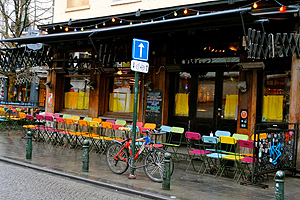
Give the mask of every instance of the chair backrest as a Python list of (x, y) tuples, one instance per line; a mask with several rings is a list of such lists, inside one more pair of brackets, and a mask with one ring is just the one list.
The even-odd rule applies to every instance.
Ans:
[(116, 120), (115, 123), (116, 125), (120, 125), (125, 126), (127, 122), (124, 120)]
[(63, 117), (64, 119), (69, 118), (69, 119), (73, 116), (69, 114), (64, 114)]
[(45, 115), (46, 116), (53, 116), (53, 113), (46, 112)]
[(79, 126), (84, 126), (88, 127), (89, 126), (89, 122), (86, 120), (79, 120), (78, 123)]
[[(129, 127), (132, 132), (132, 130), (133, 126), (131, 125), (127, 125), (128, 129)], [(139, 128), (140, 127), (136, 126), (136, 132), (139, 132)]]
[(95, 121), (99, 123), (100, 125), (102, 123), (102, 119), (100, 118), (92, 118), (92, 121)]
[(106, 122), (102, 122), (101, 126), (102, 124), (102, 128), (112, 129), (112, 123), (110, 122), (104, 121)]
[(196, 132), (188, 132), (188, 130), (185, 134), (186, 138), (189, 139), (196, 140), (200, 140), (201, 138), (201, 134)]
[(156, 124), (154, 123), (145, 123), (144, 126), (144, 128), (155, 129), (156, 128)]
[(26, 114), (22, 112), (19, 112), (19, 114), (20, 118), (25, 119), (26, 118)]
[(224, 131), (218, 130), (215, 132), (215, 136), (220, 137), (221, 136), (225, 136), (230, 137), (231, 135), (232, 134), (228, 131)]
[[(260, 139), (267, 139), (267, 134), (265, 133), (259, 133), (261, 134), (256, 134), (256, 140), (255, 141), (258, 141), (258, 136), (259, 138)], [(251, 140), (254, 141), (254, 134), (255, 135), (254, 133), (251, 137)]]
[(36, 115), (36, 119), (39, 120), (44, 120), (45, 118), (45, 116), (37, 114)]
[(71, 118), (72, 119), (76, 121), (78, 121), (80, 118), (80, 116), (72, 115)]
[(65, 122), (64, 118), (60, 117), (55, 118), (56, 120), (56, 122), (61, 123), (65, 123)]
[(180, 127), (173, 127), (175, 126), (171, 127), (171, 132), (174, 133), (183, 134), (184, 132), (184, 128)]
[(217, 137), (212, 136), (208, 136), (204, 135), (203, 137), (202, 135), (202, 140), (204, 143), (213, 144), (218, 144), (219, 141)]
[(235, 145), (237, 142), (237, 140), (233, 137), (224, 136), (220, 136), (219, 139), (220, 143), (223, 144), (228, 144)]
[(53, 116), (47, 116), (46, 114), (45, 119), (47, 121), (54, 121), (54, 120)]
[(65, 118), (67, 119), (64, 119), (66, 124), (70, 125), (74, 125), (75, 124), (75, 120), (70, 118)]
[(60, 117), (60, 114), (56, 113), (54, 113), (53, 116), (55, 118)]
[(33, 115), (29, 115), (27, 114), (26, 116), (27, 120), (34, 120), (34, 116)]
[(235, 133), (231, 136), (233, 137), (237, 140), (248, 140), (249, 136), (248, 138), (248, 135)]
[(89, 124), (90, 127), (97, 128), (99, 127), (99, 122), (97, 121), (90, 121)]
[(119, 130), (120, 127), (125, 127), (123, 125), (119, 124), (114, 124), (112, 125), (114, 130)]
[[(141, 127), (143, 127), (143, 122), (138, 122), (137, 120), (136, 125), (136, 126)], [(130, 124), (133, 125), (133, 124), (134, 123)]]
[(111, 122), (109, 123), (115, 124), (115, 120), (109, 119), (107, 119), (106, 122)]
[(90, 121), (92, 121), (93, 118), (89, 117), (84, 117), (83, 120)]
[(238, 145), (241, 147), (253, 149), (254, 148), (253, 145), (253, 141), (245, 140), (238, 140)]
[(160, 128), (160, 132), (163, 133), (167, 133), (171, 132), (171, 126), (162, 125)]

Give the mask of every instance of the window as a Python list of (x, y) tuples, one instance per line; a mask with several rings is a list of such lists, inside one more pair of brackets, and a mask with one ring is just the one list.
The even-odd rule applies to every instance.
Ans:
[(291, 80), (290, 75), (290, 71), (280, 71), (274, 72), (265, 72), (264, 77), (263, 103), (262, 116), (262, 121), (270, 122), (273, 121), (288, 121), (289, 115), (289, 108), (290, 86), (290, 82)]
[(185, 72), (180, 72), (179, 75), (179, 87), (178, 91), (175, 96), (175, 116), (188, 116), (189, 112), (189, 94), (190, 90), (191, 76), (189, 73)]
[(133, 76), (119, 76), (117, 77), (113, 77), (113, 88), (111, 88), (111, 90), (109, 94), (109, 106), (108, 110), (111, 112), (128, 113), (133, 113), (134, 101), (134, 89), (135, 77)]
[(72, 77), (70, 78), (66, 78), (66, 86), (64, 96), (64, 108), (67, 109), (83, 110), (87, 110), (88, 109), (89, 101), (89, 93), (90, 89), (89, 84), (90, 80), (89, 77)]
[(67, 8), (71, 8), (85, 6), (89, 5), (89, 0), (67, 0)]
[(224, 112), (221, 117), (222, 117), (225, 119), (237, 119), (237, 115), (238, 97), (238, 91), (236, 85), (238, 84), (238, 80), (239, 72), (225, 72), (223, 76), (223, 86), (222, 105), (222, 109)]
[(206, 118), (213, 118), (214, 103), (215, 89), (215, 82), (216, 72), (205, 72), (201, 74), (199, 74), (198, 89), (197, 108), (197, 117)]

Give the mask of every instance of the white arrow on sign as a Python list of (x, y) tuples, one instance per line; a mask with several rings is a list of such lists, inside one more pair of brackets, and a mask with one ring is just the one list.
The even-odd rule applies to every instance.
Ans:
[(144, 47), (143, 43), (141, 43), (137, 46), (140, 48), (140, 58), (142, 58), (142, 52)]

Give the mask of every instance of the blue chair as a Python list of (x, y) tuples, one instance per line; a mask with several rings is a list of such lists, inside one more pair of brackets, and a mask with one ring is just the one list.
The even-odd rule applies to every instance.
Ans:
[(215, 133), (216, 138), (217, 137), (224, 136), (230, 137), (231, 135), (232, 134), (228, 131), (217, 130)]

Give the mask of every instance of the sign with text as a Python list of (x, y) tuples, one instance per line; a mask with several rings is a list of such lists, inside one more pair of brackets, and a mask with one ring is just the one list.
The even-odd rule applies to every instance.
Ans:
[(163, 95), (163, 91), (148, 91), (146, 95), (146, 105), (145, 118), (145, 122), (151, 123), (155, 123), (158, 127), (161, 125), (162, 115), (162, 109)]
[(131, 70), (134, 71), (145, 73), (148, 73), (149, 69), (149, 63), (135, 60), (132, 60), (131, 63)]

